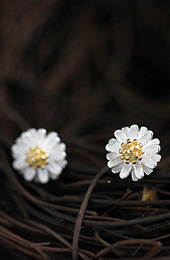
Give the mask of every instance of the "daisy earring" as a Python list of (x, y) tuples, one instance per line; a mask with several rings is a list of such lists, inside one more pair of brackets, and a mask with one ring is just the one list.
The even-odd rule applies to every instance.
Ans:
[(33, 180), (39, 182), (43, 184), (48, 183), (49, 179), (56, 180), (59, 176), (67, 164), (66, 158), (66, 148), (65, 144), (61, 142), (56, 132), (51, 132), (47, 134), (45, 129), (39, 129), (37, 130), (33, 128), (26, 131), (22, 133), (20, 137), (17, 138), (11, 148), (12, 152), (12, 156), (14, 160), (13, 163), (13, 168), (19, 171), (19, 173), (23, 175), (24, 179), (29, 182)]
[(113, 173), (119, 173), (120, 178), (124, 179), (131, 175), (133, 181), (137, 181), (143, 178), (144, 174), (148, 175), (152, 173), (154, 168), (156, 167), (158, 162), (161, 160), (161, 156), (158, 154), (160, 150), (160, 141), (156, 138), (152, 139), (153, 137), (153, 132), (147, 129), (148, 128), (143, 126), (139, 129), (138, 125), (132, 125), (129, 127), (124, 127), (120, 130), (116, 130), (114, 133), (115, 138), (111, 138), (106, 146), (106, 150), (109, 152), (106, 157), (108, 161), (108, 166)]

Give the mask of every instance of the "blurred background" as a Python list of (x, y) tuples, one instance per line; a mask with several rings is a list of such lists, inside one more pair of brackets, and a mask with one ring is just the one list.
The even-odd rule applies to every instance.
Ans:
[[(132, 124), (145, 125), (150, 129), (161, 139), (163, 160), (159, 165), (160, 168), (168, 168), (170, 156), (169, 148), (170, 144), (169, 132), (170, 128), (170, 79), (169, 75), (170, 55), (170, 1), (150, 0), (146, 1), (134, 0), (95, 0), (91, 1), (57, 0), (0, 0), (0, 140), (11, 164), (10, 146), (21, 132), (31, 127), (43, 127), (50, 131), (57, 131), (67, 145), (69, 165), (61, 182), (79, 181), (79, 177), (74, 174), (75, 168), (88, 167), (99, 169), (106, 164), (104, 146), (117, 128)], [(1, 211), (11, 213), (16, 219), (19, 213), (14, 213), (16, 205), (11, 200), (8, 189), (3, 183), (8, 183), (8, 179), (3, 171), (1, 187), (5, 202), (1, 206)], [(7, 246), (3, 243), (6, 255)], [(0, 259), (5, 259), (1, 254)], [(8, 200), (4, 194), (8, 194)]]
[(115, 125), (120, 126), (132, 123), (145, 124), (149, 126), (155, 122), (155, 130), (162, 128), (166, 121), (166, 128), (169, 123), (170, 96), (169, 87), (169, 43), (170, 39), (169, 26), (169, 1), (71, 1), (39, 0), (19, 1), (1, 0), (1, 7), (0, 71), (1, 87), (1, 132), (8, 133), (13, 137), (15, 126), (27, 127), (27, 122), (30, 126), (39, 127), (43, 126), (49, 130), (56, 129), (61, 132), (64, 138), (86, 133), (88, 128), (90, 132), (102, 130), (112, 125), (114, 131)]

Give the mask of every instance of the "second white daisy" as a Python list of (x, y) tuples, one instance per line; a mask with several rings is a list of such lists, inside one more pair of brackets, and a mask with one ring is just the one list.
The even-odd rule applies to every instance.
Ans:
[(46, 129), (39, 129), (37, 130), (32, 128), (27, 131), (22, 133), (20, 137), (16, 139), (15, 144), (11, 147), (12, 153), (13, 159), (14, 157), (13, 167), (21, 173), (26, 181), (30, 181), (34, 180), (41, 183), (47, 183), (51, 177), (51, 179), (56, 180), (59, 176), (67, 163), (65, 159), (66, 155), (66, 148), (65, 144), (61, 142), (56, 132), (52, 132), (46, 135)]
[(111, 138), (106, 146), (106, 150), (108, 151), (107, 158), (109, 161), (107, 166), (111, 169), (114, 174), (120, 172), (119, 176), (123, 179), (127, 178), (131, 172), (132, 181), (137, 181), (143, 178), (144, 174), (149, 175), (157, 165), (161, 158), (161, 157), (158, 153), (160, 150), (160, 142), (158, 138), (153, 139), (153, 132), (144, 127), (139, 128), (137, 125), (133, 125), (129, 127), (124, 127), (120, 130), (117, 130), (114, 132), (115, 138)]

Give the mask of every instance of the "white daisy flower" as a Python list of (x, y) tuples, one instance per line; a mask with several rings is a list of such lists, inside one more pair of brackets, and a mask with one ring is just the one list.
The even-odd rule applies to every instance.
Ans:
[(128, 177), (131, 172), (132, 181), (137, 181), (143, 178), (144, 174), (149, 175), (157, 165), (161, 158), (161, 157), (158, 153), (160, 150), (160, 141), (156, 138), (152, 139), (153, 137), (153, 132), (142, 126), (140, 129), (137, 125), (133, 125), (129, 127), (124, 127), (120, 130), (116, 130), (114, 133), (115, 138), (111, 138), (106, 146), (106, 150), (109, 152), (106, 157), (109, 161), (107, 165), (113, 173), (119, 173), (120, 178), (124, 179)]
[(51, 177), (52, 181), (57, 179), (68, 162), (65, 160), (66, 154), (66, 148), (65, 144), (61, 142), (56, 132), (51, 132), (47, 135), (45, 129), (39, 129), (37, 130), (32, 128), (27, 131), (22, 133), (20, 137), (16, 139), (15, 144), (11, 146), (12, 155), (14, 159), (13, 164), (13, 168), (19, 171), (23, 176), (26, 181), (30, 181), (34, 180), (43, 184), (48, 182)]

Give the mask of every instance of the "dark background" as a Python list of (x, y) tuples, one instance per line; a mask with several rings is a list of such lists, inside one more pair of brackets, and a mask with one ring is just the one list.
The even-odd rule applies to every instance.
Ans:
[[(7, 161), (1, 155), (1, 196), (0, 209), (2, 213), (9, 214), (15, 219), (25, 222), (23, 217), (17, 206), (27, 201), (21, 191), (19, 195), (24, 198), (19, 202), (13, 201), (11, 189), (17, 193), (17, 187), (8, 173), (7, 166), (11, 165), (10, 146), (21, 132), (31, 127), (43, 127), (50, 131), (57, 131), (67, 146), (69, 164), (58, 183), (50, 183), (44, 187), (40, 187), (41, 191), (50, 193), (56, 196), (75, 195), (79, 198), (84, 195), (88, 187), (87, 183), (81, 188), (73, 188), (72, 194), (67, 184), (72, 183), (77, 183), (82, 180), (88, 180), (94, 178), (94, 173), (106, 164), (104, 146), (117, 128), (132, 124), (145, 125), (154, 131), (155, 135), (161, 139), (162, 153), (163, 158), (157, 170), (168, 171), (170, 154), (169, 150), (170, 142), (170, 79), (169, 75), (170, 55), (170, 2), (158, 0), (153, 1), (105, 0), (82, 1), (36, 0), (1, 0), (0, 5), (0, 135), (2, 149)], [(9, 237), (3, 240), (4, 236), (0, 234), (3, 248), (18, 259), (29, 259), (14, 244), (8, 245)], [(37, 186), (33, 184), (28, 185), (13, 171), (13, 175), (26, 190), (42, 199), (40, 195), (33, 192)], [(1, 225), (6, 227), (15, 234), (24, 237), (25, 233), (12, 223), (12, 227), (1, 220)], [(107, 176), (115, 178), (122, 187), (122, 195), (131, 184), (130, 180), (125, 186), (126, 181), (119, 182), (117, 176), (112, 176), (108, 171)], [(158, 189), (169, 189), (168, 182), (160, 187), (158, 182), (147, 181)], [(140, 184), (133, 184), (134, 192), (142, 191), (144, 183)], [(122, 217), (124, 211), (120, 209), (116, 216), (110, 213), (110, 217)], [(103, 214), (103, 209), (97, 207), (96, 210), (99, 215)], [(111, 193), (106, 195), (118, 199), (120, 194), (115, 195)], [(1, 252), (0, 259), (13, 259), (7, 255), (3, 257)], [(80, 204), (68, 205), (79, 210)], [(168, 248), (165, 254), (161, 251), (160, 256), (169, 256)], [(86, 175), (81, 175), (82, 168), (84, 172), (93, 172)], [(40, 221), (35, 213), (33, 219), (38, 222)], [(167, 199), (159, 190), (161, 199)], [(30, 218), (32, 218), (28, 207), (26, 210)], [(31, 239), (29, 231), (26, 238)], [(99, 195), (103, 189), (99, 186)], [(117, 184), (110, 191), (117, 189)], [(91, 252), (96, 252), (92, 245)], [(139, 216), (131, 215), (130, 219)], [(72, 256), (66, 254), (68, 260)], [(62, 186), (56, 190), (56, 185)], [(114, 259), (124, 259), (118, 256)], [(46, 226), (50, 224), (42, 221)], [(70, 240), (72, 235), (69, 230)], [(151, 179), (147, 176), (146, 181)], [(128, 253), (129, 258), (132, 253)]]

